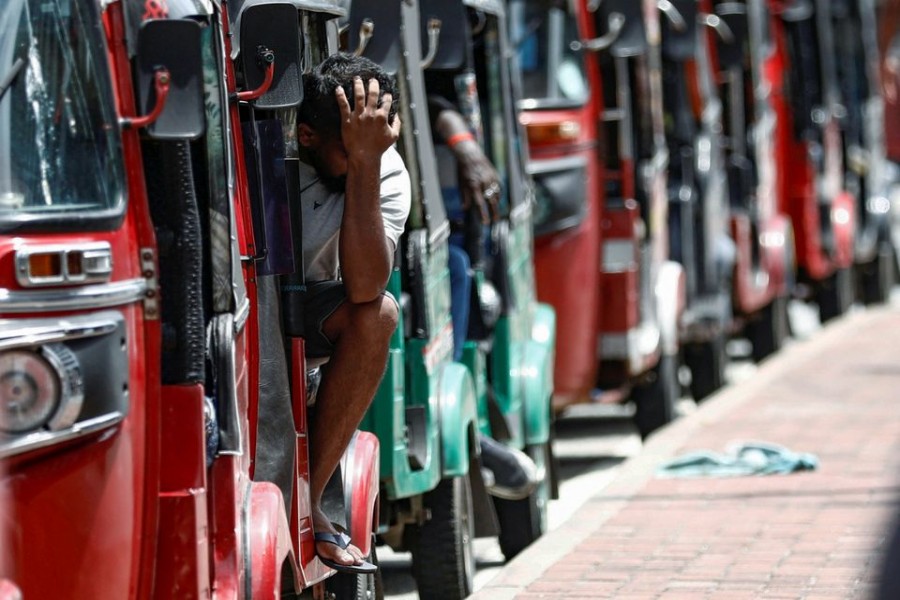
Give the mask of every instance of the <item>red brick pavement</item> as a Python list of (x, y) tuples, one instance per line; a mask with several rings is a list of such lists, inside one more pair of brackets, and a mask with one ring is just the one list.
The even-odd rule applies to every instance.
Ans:
[[(642, 454), (629, 461), (613, 483), (586, 502), (574, 518), (524, 552), (475, 596), (482, 599), (595, 598), (650, 599), (869, 598), (878, 579), (885, 540), (900, 506), (900, 310), (885, 309), (852, 315), (807, 341), (796, 343), (762, 367), (750, 382), (728, 389), (648, 442)], [(693, 449), (723, 450), (731, 441), (764, 440), (818, 455), (821, 463), (817, 471), (780, 476), (684, 480), (654, 478), (655, 467), (669, 458)]]

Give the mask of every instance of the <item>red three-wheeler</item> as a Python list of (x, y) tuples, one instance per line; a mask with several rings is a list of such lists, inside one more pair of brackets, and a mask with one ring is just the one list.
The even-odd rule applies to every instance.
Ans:
[(752, 343), (752, 357), (759, 362), (779, 350), (789, 336), (788, 302), (793, 290), (795, 266), (791, 220), (780, 210), (778, 182), (785, 166), (776, 161), (774, 136), (779, 115), (774, 108), (771, 88), (765, 84), (764, 72), (778, 68), (779, 55), (773, 52), (769, 21), (771, 16), (764, 0), (750, 0), (739, 2), (717, 0), (709, 13), (721, 21), (728, 35), (716, 35), (715, 67), (725, 113), (723, 123), (730, 192), (730, 225), (736, 252), (733, 301), (735, 314), (743, 319), (745, 333)]
[(798, 283), (805, 285), (809, 291), (808, 297), (817, 301), (821, 320), (826, 321), (847, 312), (855, 296), (853, 270), (858, 214), (854, 197), (845, 187), (841, 124), (846, 109), (840, 103), (829, 0), (769, 0), (768, 5), (773, 18), (769, 19), (773, 59), (766, 61), (763, 70), (763, 85), (770, 87), (772, 104), (777, 116), (774, 134), (776, 163), (784, 168), (778, 169), (777, 185), (780, 209), (791, 218), (795, 242)]
[[(3, 379), (0, 452), (8, 468), (3, 480), (16, 517), (3, 522), (11, 559), (2, 572), (28, 598), (243, 598), (297, 593), (306, 589), (323, 596), (326, 583), (340, 597), (357, 597), (360, 589), (374, 589), (374, 577), (337, 574), (316, 559), (309, 510), (306, 408), (308, 376), (302, 358), (302, 338), (289, 339), (292, 361), (286, 360), (274, 277), (288, 268), (265, 259), (291, 253), (277, 233), (279, 211), (288, 206), (278, 169), (256, 171), (257, 197), (250, 195), (237, 106), (264, 101), (270, 93), (291, 106), (299, 103), (302, 39), (319, 48), (335, 47), (334, 36), (319, 36), (342, 11), (326, 2), (256, 3), (247, 7), (168, 1), (168, 5), (80, 0), (61, 5), (16, 0), (0, 8), (4, 30), (0, 67), (10, 83), (0, 99), (0, 228), (0, 316), (0, 375)], [(369, 554), (377, 499), (377, 439), (358, 433), (326, 493), (329, 517), (346, 526), (356, 545)], [(230, 61), (232, 30), (225, 9), (230, 8), (247, 49), (237, 45), (235, 53), (259, 69), (258, 86), (246, 66), (239, 91)]]
[[(514, 39), (527, 91), (520, 107), (532, 149), (529, 169), (535, 178), (539, 200), (536, 258), (539, 294), (553, 304), (560, 319), (558, 354), (574, 357), (566, 369), (558, 364), (556, 410), (590, 398), (590, 385), (603, 390), (602, 400), (635, 399), (635, 422), (644, 437), (673, 419), (680, 386), (677, 379), (679, 322), (684, 308), (684, 272), (680, 265), (668, 259), (668, 202), (666, 192), (667, 151), (664, 143), (659, 50), (660, 36), (658, 8), (653, 1), (607, 0), (601, 3), (582, 1), (567, 9), (557, 2), (540, 29), (520, 20), (531, 11), (540, 14), (543, 2), (525, 3), (519, 10), (519, 24), (511, 8)], [(544, 73), (529, 63), (529, 44), (537, 51), (556, 57), (557, 71)], [(595, 365), (587, 364), (578, 357), (591, 324)], [(577, 281), (581, 287), (576, 300), (553, 290), (554, 286), (571, 286)], [(584, 314), (590, 307), (597, 311), (594, 316)]]
[(600, 77), (595, 54), (571, 48), (570, 43), (587, 37), (588, 12), (585, 3), (552, 3), (545, 0), (509, 0), (510, 39), (518, 50), (515, 63), (521, 76), (523, 100), (519, 102), (519, 117), (528, 138), (528, 169), (534, 181), (537, 201), (534, 228), (534, 267), (539, 299), (554, 306), (557, 316), (557, 343), (554, 370), (554, 408), (559, 411), (570, 405), (588, 400), (596, 384), (597, 364), (596, 337), (601, 308), (600, 272), (601, 240), (600, 228), (603, 208), (603, 172), (598, 134), (598, 116), (602, 111)]
[(714, 78), (713, 40), (707, 34), (713, 30), (709, 25), (718, 25), (718, 35), (728, 35), (706, 6), (695, 0), (672, 0), (658, 5), (663, 14), (661, 19), (662, 91), (665, 120), (665, 139), (669, 155), (668, 191), (669, 211), (669, 247), (671, 257), (684, 267), (686, 287), (686, 307), (680, 325), (680, 342), (684, 359), (691, 372), (691, 390), (695, 400), (701, 400), (725, 385), (726, 341), (732, 327), (732, 277), (735, 253), (728, 226), (729, 194), (722, 130), (723, 111)]
[(836, 0), (830, 3), (831, 46), (828, 50), (835, 58), (840, 100), (843, 111), (841, 121), (843, 169), (847, 188), (857, 200), (858, 227), (855, 238), (854, 257), (859, 296), (865, 304), (883, 303), (888, 300), (895, 280), (895, 249), (891, 238), (890, 189), (894, 176), (887, 161), (885, 144), (884, 107), (879, 67), (875, 0)]

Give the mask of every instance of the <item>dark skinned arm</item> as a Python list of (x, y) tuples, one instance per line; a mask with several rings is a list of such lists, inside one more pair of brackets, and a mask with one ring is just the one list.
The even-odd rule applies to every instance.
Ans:
[(393, 122), (389, 124), (388, 115), (392, 100), (390, 93), (383, 96), (381, 107), (377, 107), (380, 94), (378, 80), (369, 80), (367, 93), (361, 78), (354, 81), (354, 108), (351, 109), (342, 88), (336, 89), (336, 98), (342, 114), (342, 136), (348, 159), (347, 181), (339, 247), (339, 256), (342, 276), (350, 303), (366, 303), (375, 300), (384, 290), (391, 272), (394, 251), (393, 244), (385, 235), (381, 209), (380, 186), (381, 155), (399, 138), (400, 120), (396, 115)]
[[(495, 221), (499, 215), (499, 176), (491, 163), (485, 155), (477, 141), (473, 140), (458, 141), (450, 148), (459, 166), (459, 177), (464, 209), (468, 209), (474, 203), (478, 209), (483, 222), (487, 223), (492, 217)], [(436, 136), (446, 142), (456, 135), (469, 132), (468, 126), (461, 114), (454, 110), (441, 107), (436, 111), (438, 107), (435, 103), (430, 103), (430, 107), (435, 114), (433, 125)]]

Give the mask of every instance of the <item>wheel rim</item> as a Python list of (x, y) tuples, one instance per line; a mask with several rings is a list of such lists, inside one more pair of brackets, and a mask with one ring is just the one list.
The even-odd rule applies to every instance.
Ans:
[(528, 453), (535, 463), (538, 469), (543, 475), (540, 483), (535, 491), (535, 502), (537, 510), (537, 521), (532, 524), (538, 527), (537, 534), (541, 535), (548, 530), (548, 506), (550, 495), (550, 475), (548, 467), (549, 462), (548, 457), (550, 451), (549, 442), (544, 444), (536, 446), (531, 446)]
[(474, 588), (475, 557), (474, 552), (474, 525), (472, 517), (472, 504), (471, 489), (465, 476), (457, 479), (458, 483), (459, 497), (461, 509), (460, 514), (460, 540), (462, 548), (463, 568), (467, 591), (471, 592)]

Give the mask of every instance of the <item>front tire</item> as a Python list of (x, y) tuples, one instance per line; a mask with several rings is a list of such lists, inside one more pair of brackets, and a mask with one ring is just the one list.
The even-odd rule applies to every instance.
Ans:
[(760, 313), (757, 319), (747, 324), (747, 336), (751, 342), (753, 360), (758, 363), (779, 351), (784, 345), (790, 335), (790, 330), (788, 310), (788, 298), (784, 296), (776, 296)]
[(862, 302), (867, 305), (882, 304), (889, 302), (891, 291), (895, 283), (895, 265), (894, 250), (890, 242), (883, 241), (879, 245), (878, 255), (870, 262), (859, 266), (861, 294)]
[(662, 354), (657, 365), (648, 375), (648, 381), (634, 388), (632, 395), (636, 408), (634, 420), (642, 439), (646, 439), (651, 433), (673, 421), (676, 417), (676, 405), (679, 398), (679, 383), (677, 377), (677, 368), (675, 356)]
[(549, 500), (551, 496), (551, 463), (552, 459), (550, 444), (546, 443), (528, 446), (525, 450), (544, 476), (536, 489), (526, 498), (519, 500), (507, 500), (499, 498), (493, 498), (495, 508), (500, 526), (499, 543), (503, 554), (508, 562), (540, 537), (547, 531)]
[(817, 295), (820, 320), (823, 324), (846, 313), (852, 304), (854, 295), (854, 289), (852, 272), (850, 268), (841, 268), (819, 284)]
[(474, 588), (475, 559), (474, 552), (474, 520), (471, 488), (468, 476), (442, 479), (435, 489), (425, 495), (424, 503), (431, 513), (431, 518), (422, 525), (411, 529), (412, 572), (421, 598), (440, 600), (460, 600), (471, 594)]
[(725, 373), (727, 361), (725, 334), (720, 332), (711, 339), (702, 343), (692, 344), (684, 347), (684, 355), (685, 361), (691, 372), (691, 394), (696, 402), (700, 402), (717, 391), (725, 385)]

